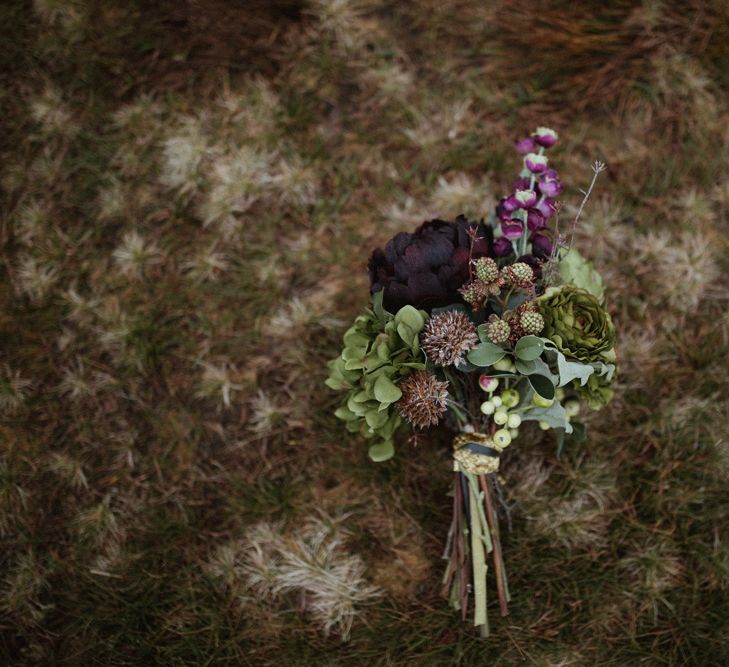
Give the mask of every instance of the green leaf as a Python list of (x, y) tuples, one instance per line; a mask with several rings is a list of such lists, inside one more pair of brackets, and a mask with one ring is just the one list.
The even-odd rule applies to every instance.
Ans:
[(528, 376), (529, 383), (538, 395), (548, 400), (552, 400), (555, 396), (555, 388), (552, 382), (548, 377), (537, 374), (533, 374)]
[(410, 305), (406, 305), (397, 312), (395, 316), (395, 321), (397, 325), (404, 323), (415, 333), (419, 332), (423, 328), (425, 321), (425, 317), (422, 312)]
[(506, 351), (499, 346), (487, 341), (479, 344), (468, 353), (467, 360), (476, 366), (483, 367), (491, 366), (499, 361), (506, 355)]
[(353, 394), (348, 397), (347, 401), (346, 406), (349, 410), (358, 416), (363, 417), (366, 413), (369, 408), (366, 404), (356, 401), (354, 394)]
[(579, 379), (582, 386), (586, 384), (590, 376), (595, 371), (591, 365), (567, 360), (561, 352), (557, 352), (558, 371), (560, 379), (559, 386), (564, 386), (575, 379)]
[(401, 390), (385, 375), (380, 375), (377, 379), (374, 385), (374, 396), (377, 401), (384, 404), (390, 404), (400, 399), (402, 395)]
[(344, 421), (350, 421), (354, 420), (359, 417), (344, 405), (342, 405), (334, 413), (336, 417)]
[(571, 283), (577, 287), (584, 289), (593, 294), (598, 300), (602, 301), (604, 294), (604, 287), (603, 280), (599, 273), (595, 270), (591, 263), (584, 258), (576, 249), (572, 248), (562, 253), (559, 264), (559, 271), (562, 278), (565, 283)]
[(526, 361), (517, 358), (515, 361), (515, 365), (516, 369), (520, 374), (525, 375), (529, 375), (536, 372), (537, 366), (534, 360), (530, 361)]
[(385, 311), (383, 306), (384, 288), (374, 294), (372, 298), (372, 308), (375, 315), (379, 321), (383, 323), (387, 321), (389, 313)]
[(554, 374), (551, 370), (548, 364), (544, 362), (540, 357), (532, 361), (534, 362), (536, 368), (535, 373), (547, 377), (551, 380), (553, 384), (557, 385), (559, 379), (558, 375)]
[(397, 332), (400, 337), (408, 346), (412, 347), (417, 339), (417, 334), (410, 326), (403, 322), (400, 322), (397, 326)]
[(590, 364), (594, 369), (598, 376), (604, 376), (609, 383), (611, 381), (615, 372), (616, 368), (615, 364), (606, 364), (602, 362), (593, 362)]
[(562, 405), (557, 400), (552, 405), (546, 408), (532, 407), (528, 407), (518, 411), (523, 420), (545, 421), (551, 428), (563, 428), (567, 434), (572, 433), (572, 426)]
[(365, 419), (369, 427), (375, 430), (383, 426), (387, 421), (389, 416), (387, 412), (374, 409), (368, 411), (365, 415)]
[(514, 353), (516, 357), (525, 361), (531, 361), (539, 357), (544, 349), (544, 344), (542, 340), (536, 336), (528, 335), (519, 339), (514, 349)]
[(392, 441), (384, 441), (371, 446), (369, 447), (369, 457), (375, 462), (383, 462), (391, 458), (394, 454), (394, 447)]
[(403, 422), (399, 415), (395, 411), (391, 411), (390, 416), (386, 423), (378, 431), (380, 436), (386, 439), (391, 439), (396, 430), (401, 426)]

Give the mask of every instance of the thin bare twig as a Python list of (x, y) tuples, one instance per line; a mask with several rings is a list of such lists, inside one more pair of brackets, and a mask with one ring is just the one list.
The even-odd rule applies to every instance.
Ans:
[(598, 176), (601, 172), (605, 171), (607, 167), (606, 164), (596, 159), (592, 166), (592, 169), (594, 173), (592, 180), (588, 189), (584, 194), (584, 196), (577, 213), (572, 223), (569, 247), (571, 247), (574, 237), (576, 227), (583, 210), (596, 182)]

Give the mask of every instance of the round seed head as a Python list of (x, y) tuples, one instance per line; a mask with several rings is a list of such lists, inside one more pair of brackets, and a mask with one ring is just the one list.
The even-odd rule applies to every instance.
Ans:
[(439, 381), (436, 376), (427, 371), (415, 371), (404, 378), (399, 385), (403, 395), (396, 404), (399, 414), (415, 427), (420, 429), (437, 425), (441, 416), (446, 412), (446, 406), (448, 382)]
[(447, 366), (456, 365), (479, 341), (477, 332), (474, 325), (466, 314), (460, 311), (447, 311), (432, 316), (427, 322), (421, 334), (421, 346), (428, 358), (437, 366)]

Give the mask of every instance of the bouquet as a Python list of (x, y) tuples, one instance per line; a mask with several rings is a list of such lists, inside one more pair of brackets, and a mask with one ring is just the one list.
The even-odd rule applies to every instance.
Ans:
[[(501, 616), (508, 614), (509, 591), (497, 517), (503, 494), (498, 474), (501, 452), (516, 442), (523, 424), (534, 421), (543, 430), (554, 430), (559, 454), (565, 439), (584, 440), (586, 428), (577, 419), (582, 403), (596, 410), (611, 400), (616, 369), (616, 332), (606, 307), (602, 277), (558, 229), (562, 181), (544, 153), (557, 142), (557, 134), (547, 127), (516, 143), (524, 165), (511, 194), (503, 198), (487, 220), (471, 221), (460, 215), (455, 221), (430, 220), (411, 233), (400, 232), (368, 260), (372, 304), (364, 309), (344, 335), (341, 354), (329, 363), (328, 387), (346, 392), (336, 414), (351, 432), (369, 440), (369, 457), (378, 463), (394, 456), (396, 437), (402, 431), (416, 434), (443, 422), (457, 433), (452, 441), (453, 511), (444, 552), (446, 563), (442, 592), (465, 620), (473, 598), (473, 619), (481, 634), (487, 637), (487, 560), (491, 560)], [(571, 235), (603, 165), (596, 161), (592, 180), (571, 227)]]

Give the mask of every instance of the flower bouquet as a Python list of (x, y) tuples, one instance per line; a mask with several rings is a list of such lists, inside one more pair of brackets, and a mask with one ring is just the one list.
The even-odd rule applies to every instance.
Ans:
[[(444, 552), (446, 563), (442, 592), (465, 620), (473, 597), (474, 625), (487, 636), (487, 561), (491, 559), (501, 615), (508, 615), (509, 591), (497, 517), (504, 495), (498, 476), (501, 452), (516, 441), (523, 423), (533, 421), (543, 430), (554, 429), (559, 453), (566, 436), (580, 442), (585, 436), (585, 426), (576, 419), (582, 401), (595, 410), (609, 402), (616, 371), (616, 332), (605, 305), (603, 280), (558, 229), (558, 197), (563, 190), (559, 175), (549, 164), (545, 151), (556, 143), (557, 133), (547, 128), (541, 128), (515, 145), (523, 157), (523, 168), (512, 193), (502, 199), (488, 220), (470, 221), (460, 215), (455, 221), (430, 220), (411, 233), (401, 232), (370, 256), (369, 267), (372, 300), (344, 335), (341, 355), (329, 363), (328, 387), (347, 392), (335, 415), (344, 421), (348, 430), (370, 440), (369, 455), (375, 461), (385, 461), (394, 455), (396, 434), (403, 431), (419, 432), (444, 422), (457, 433), (452, 442), (453, 512)], [(595, 163), (593, 178), (572, 225), (572, 232), (603, 164)]]

